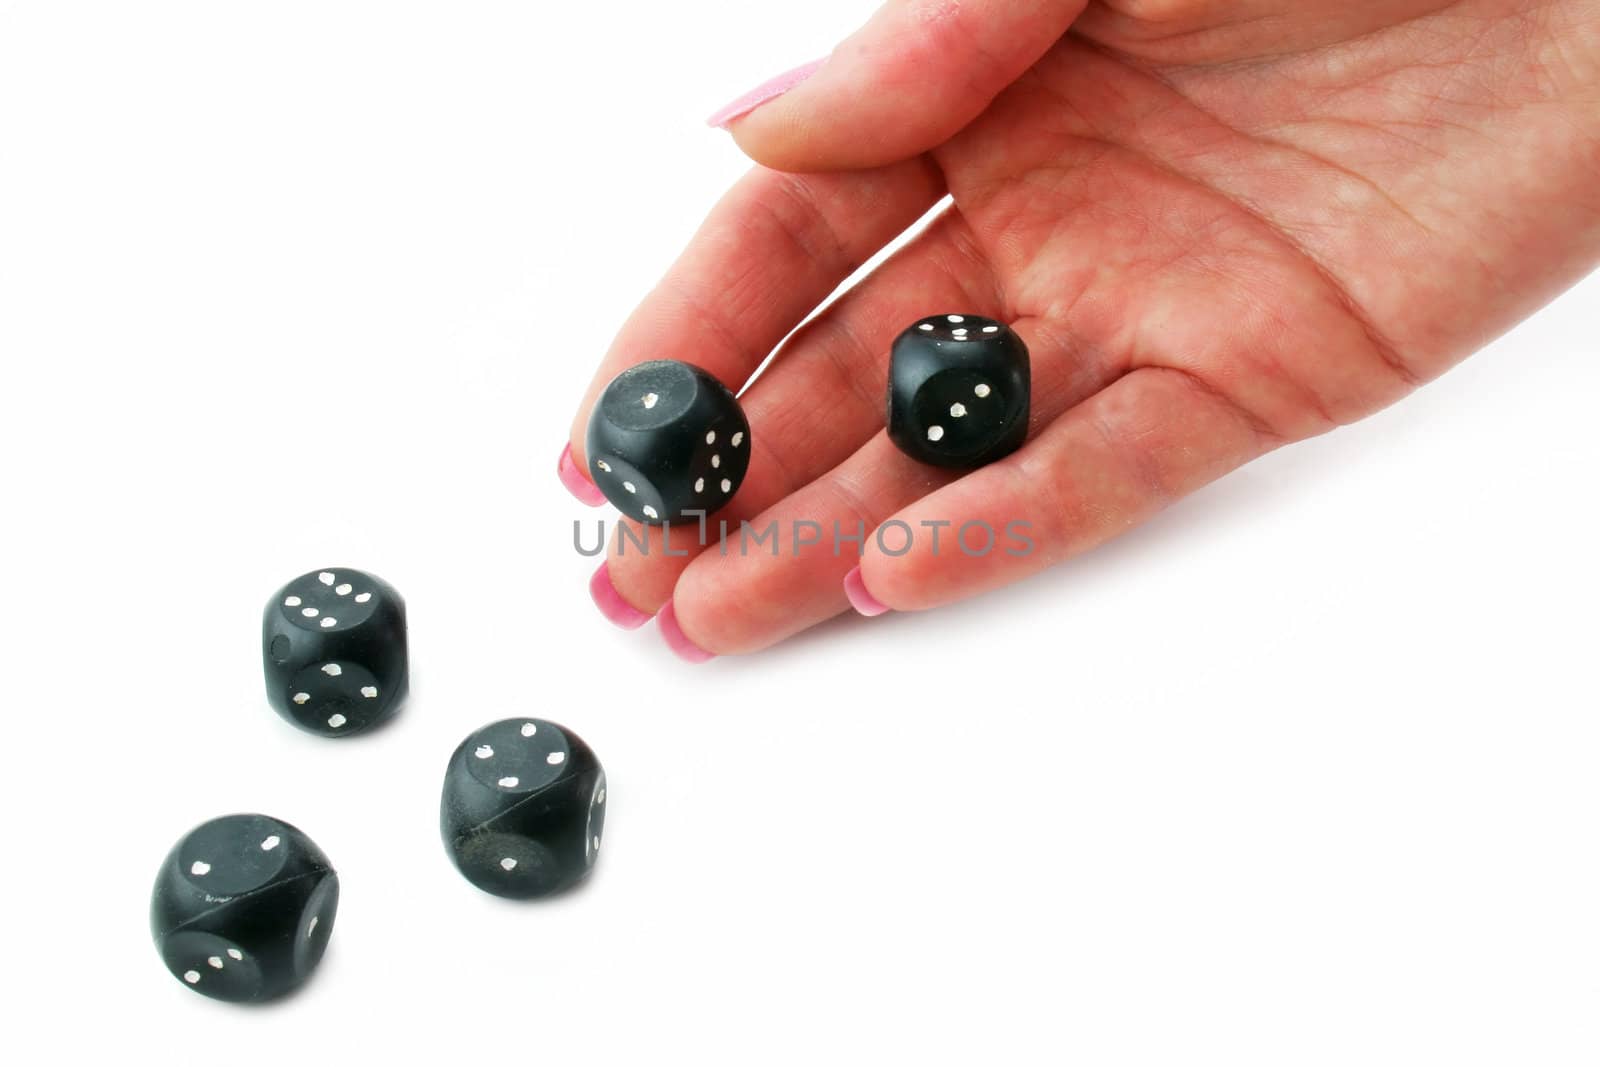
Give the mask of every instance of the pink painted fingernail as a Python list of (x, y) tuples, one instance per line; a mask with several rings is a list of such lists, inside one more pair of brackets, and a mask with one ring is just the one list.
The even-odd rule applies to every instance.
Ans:
[(650, 615), (636, 609), (621, 597), (610, 578), (608, 564), (603, 563), (594, 573), (588, 585), (592, 599), (603, 616), (618, 627), (628, 630), (637, 629), (650, 619)]
[(779, 75), (752, 90), (715, 112), (706, 120), (708, 126), (725, 129), (730, 123), (789, 91), (813, 75), (824, 63), (826, 59), (819, 59)]
[(572, 457), (572, 450), (569, 442), (561, 453), (557, 470), (558, 478), (571, 494), (586, 506), (597, 507), (605, 502), (605, 496), (577, 467)]
[(867, 617), (876, 617), (892, 610), (872, 596), (865, 587), (859, 564), (847, 574), (843, 583), (845, 593), (852, 607), (860, 614)]
[(660, 611), (657, 616), (658, 627), (669, 649), (680, 658), (692, 664), (699, 664), (715, 658), (714, 654), (706, 651), (695, 644), (685, 635), (677, 621), (673, 604), (670, 600)]

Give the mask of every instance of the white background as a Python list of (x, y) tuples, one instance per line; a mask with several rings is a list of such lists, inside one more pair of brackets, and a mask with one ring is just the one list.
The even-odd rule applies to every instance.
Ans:
[[(763, 656), (691, 668), (671, 658), (653, 630), (614, 631), (590, 607), (569, 523), (582, 514), (552, 476), (572, 404), (611, 334), (744, 162), (701, 116), (763, 77), (821, 53), (869, 12), (864, 0), (681, 0), (675, 4), (70, 2), (0, 2), (0, 331), (4, 569), (4, 1048), (24, 1061), (573, 1063), (1594, 1064), (1600, 1057), (1596, 487), (1600, 276), (1395, 410), (1250, 466), (1106, 549), (1014, 590), (934, 615), (841, 620)], [(148, 939), (147, 893), (165, 849), (198, 820), (256, 808), (300, 824), (340, 866), (345, 894), (329, 958), (304, 994), (262, 1010), (207, 1002), (166, 975)], [(600, 752), (613, 782), (608, 840), (591, 885), (550, 905), (518, 906), (479, 894), (451, 870), (436, 835), (437, 792), (448, 752), (473, 727), (515, 713), (569, 722)], [(343, 745), (296, 733), (265, 706), (256, 649), (260, 606), (287, 577), (329, 564), (369, 567), (401, 587), (413, 616), (414, 699), (390, 729)]]

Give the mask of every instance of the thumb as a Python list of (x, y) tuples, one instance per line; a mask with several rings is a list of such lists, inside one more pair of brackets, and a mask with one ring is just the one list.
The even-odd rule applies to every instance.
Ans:
[(742, 149), (757, 162), (778, 170), (809, 171), (876, 167), (917, 155), (943, 142), (978, 116), (998, 94), (1037, 61), (1060, 38), (1088, 3), (1084, 0), (889, 0), (866, 25), (839, 45), (828, 59), (782, 76), (711, 116), (710, 124), (728, 129)]

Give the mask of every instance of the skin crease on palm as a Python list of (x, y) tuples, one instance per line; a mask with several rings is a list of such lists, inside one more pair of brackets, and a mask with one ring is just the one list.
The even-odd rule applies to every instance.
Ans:
[[(754, 429), (751, 474), (721, 519), (875, 529), (884, 520), (1031, 523), (1032, 555), (933, 553), (925, 536), (900, 558), (867, 547), (859, 561), (870, 594), (897, 611), (935, 608), (1021, 579), (1092, 548), (1260, 454), (1368, 416), (1434, 378), (1574, 283), (1600, 260), (1600, 0), (1328, 0), (1122, 0), (1118, 3), (904, 0), (887, 6), (804, 84), (731, 124), (737, 143), (761, 165), (720, 203), (681, 259), (620, 332), (573, 424), (573, 454), (583, 470), (583, 428), (597, 391), (622, 367), (650, 358), (686, 358), (737, 386), (851, 272), (948, 192), (951, 205), (914, 240), (790, 339), (742, 398)], [(1005, 461), (959, 476), (922, 467), (895, 451), (882, 430), (882, 395), (890, 340), (917, 317), (955, 309), (1011, 321), (1033, 351), (1034, 407), (1028, 445)], [(857, 560), (828, 540), (800, 553), (703, 553), (683, 558), (610, 549), (609, 574), (622, 599), (647, 614), (668, 604), (692, 642), (716, 654), (757, 651), (849, 608), (840, 582)]]

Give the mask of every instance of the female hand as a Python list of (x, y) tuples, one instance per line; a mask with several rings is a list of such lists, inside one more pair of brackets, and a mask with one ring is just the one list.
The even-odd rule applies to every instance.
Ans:
[[(584, 471), (584, 427), (599, 390), (624, 367), (658, 357), (693, 361), (735, 388), (844, 278), (948, 193), (952, 203), (925, 231), (790, 339), (743, 398), (754, 445), (749, 476), (721, 518), (789, 530), (801, 520), (869, 535), (836, 555), (831, 536), (802, 551), (700, 552), (677, 530), (673, 556), (613, 548), (591, 587), (608, 617), (632, 626), (659, 612), (663, 636), (688, 659), (759, 650), (848, 608), (918, 610), (945, 605), (1028, 576), (1115, 536), (1180, 497), (1267, 451), (1369, 415), (1451, 366), (1581, 277), (1600, 257), (1600, 0), (1104, 0), (894, 0), (818, 69), (781, 96), (719, 117), (758, 166), (721, 201), (673, 269), (624, 326), (579, 408), (561, 470), (569, 488), (597, 503)], [(1010, 321), (1032, 349), (1033, 411), (1028, 444), (1009, 458), (968, 474), (935, 471), (900, 454), (883, 433), (883, 393), (890, 342), (909, 322), (950, 310)], [(952, 551), (948, 531), (971, 521), (1030, 524), (1031, 553)], [(880, 552), (870, 532), (893, 518), (920, 532), (950, 522), (938, 553), (923, 535), (900, 557)]]

